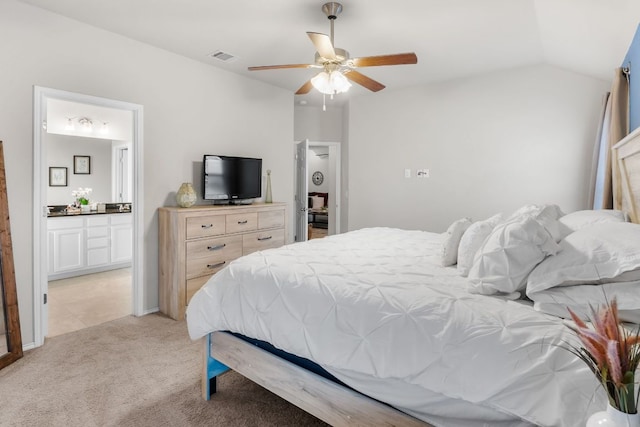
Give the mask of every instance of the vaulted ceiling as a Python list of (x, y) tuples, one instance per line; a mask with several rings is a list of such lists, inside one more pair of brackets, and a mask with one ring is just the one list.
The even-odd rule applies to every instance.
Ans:
[[(397, 0), (392, 2), (377, 0), (342, 0), (343, 11), (335, 22), (335, 46), (346, 49), (354, 57), (410, 52), (418, 54), (418, 64), (367, 68), (360, 71), (391, 89), (452, 79), (531, 64), (546, 63), (609, 81), (615, 67), (620, 66), (640, 20), (640, 3), (636, 0)], [(258, 65), (313, 63), (315, 50), (307, 35), (307, 31), (329, 34), (330, 24), (322, 10), (323, 0), (239, 0), (227, 1), (205, 0), (20, 0), (22, 1), (201, 62), (293, 91), (319, 71), (312, 69), (294, 69), (250, 72), (246, 67)], [(209, 56), (218, 49), (236, 57), (233, 61), (222, 62)], [(366, 89), (354, 86), (349, 94), (367, 93)], [(313, 91), (307, 98), (312, 101), (321, 96)]]

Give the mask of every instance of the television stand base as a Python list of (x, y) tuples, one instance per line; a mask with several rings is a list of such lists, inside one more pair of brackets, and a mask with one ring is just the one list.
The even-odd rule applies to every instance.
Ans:
[(230, 200), (215, 200), (213, 201), (213, 205), (249, 205), (253, 204), (254, 200), (255, 199), (234, 199)]

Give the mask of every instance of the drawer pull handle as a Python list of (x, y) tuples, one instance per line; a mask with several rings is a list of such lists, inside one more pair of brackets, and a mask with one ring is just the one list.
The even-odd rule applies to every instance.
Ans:
[(204, 224), (200, 226), (202, 227), (200, 228), (204, 229), (208, 229), (213, 227), (213, 224)]
[(221, 262), (216, 264), (207, 264), (207, 268), (210, 269), (214, 269), (222, 266), (226, 264), (226, 261)]
[(239, 225), (243, 225), (248, 223), (248, 220), (244, 220), (242, 221), (238, 221), (238, 223)]
[(210, 251), (213, 251), (222, 249), (227, 246), (225, 245), (227, 244), (221, 244), (219, 245), (213, 246), (209, 246), (206, 248)]
[(272, 236), (268, 236), (268, 237), (257, 238), (258, 241), (264, 241), (272, 239)]

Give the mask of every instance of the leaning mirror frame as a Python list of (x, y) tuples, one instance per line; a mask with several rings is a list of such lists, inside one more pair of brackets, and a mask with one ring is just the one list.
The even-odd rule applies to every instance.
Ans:
[(0, 355), (0, 369), (5, 367), (22, 357), (23, 352), (19, 316), (13, 256), (11, 239), (6, 180), (5, 166), (2, 141), (0, 141), (0, 289), (1, 293), (0, 306), (5, 327), (0, 332), (0, 338), (5, 337), (7, 352)]

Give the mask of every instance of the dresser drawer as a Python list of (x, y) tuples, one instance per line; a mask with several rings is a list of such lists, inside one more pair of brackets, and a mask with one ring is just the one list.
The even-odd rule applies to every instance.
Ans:
[(235, 233), (248, 231), (257, 230), (258, 217), (257, 212), (250, 213), (230, 214), (226, 215), (226, 232), (230, 234), (231, 233)]
[(195, 293), (197, 291), (211, 278), (212, 274), (203, 276), (187, 280), (186, 283), (186, 290), (185, 288), (186, 294), (186, 304), (188, 304), (190, 300)]
[(186, 238), (189, 239), (221, 235), (225, 234), (225, 217), (221, 215), (216, 216), (210, 216), (192, 217), (186, 219)]
[(229, 261), (242, 256), (242, 236), (225, 237), (186, 242), (186, 271), (187, 279), (212, 274), (226, 265)]
[(273, 230), (260, 232), (250, 233), (243, 235), (243, 255), (247, 255), (256, 251), (279, 247), (284, 245), (284, 229)]
[(267, 211), (258, 213), (258, 229), (277, 228), (284, 227), (285, 218), (285, 214), (283, 210), (278, 210), (276, 211)]

